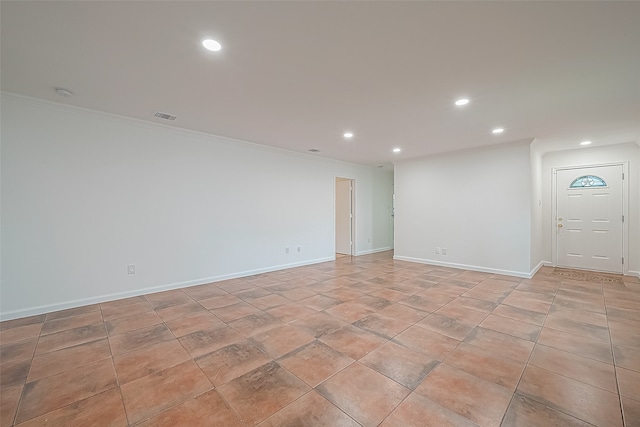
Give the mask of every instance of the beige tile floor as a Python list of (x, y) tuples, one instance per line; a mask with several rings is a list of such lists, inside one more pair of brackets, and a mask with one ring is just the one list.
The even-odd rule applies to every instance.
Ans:
[(0, 323), (0, 425), (5, 426), (377, 426), (544, 426), (555, 425), (640, 426), (640, 279), (583, 274), (543, 268), (532, 280), (394, 261), (390, 252), (358, 257), (340, 257), (336, 261), (66, 310)]

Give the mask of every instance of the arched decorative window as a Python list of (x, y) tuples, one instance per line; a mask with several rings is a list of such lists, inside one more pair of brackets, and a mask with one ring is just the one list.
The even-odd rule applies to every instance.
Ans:
[(582, 176), (576, 179), (571, 183), (570, 188), (579, 188), (600, 187), (606, 187), (607, 185), (605, 181), (601, 178), (593, 175), (585, 175), (587, 176)]

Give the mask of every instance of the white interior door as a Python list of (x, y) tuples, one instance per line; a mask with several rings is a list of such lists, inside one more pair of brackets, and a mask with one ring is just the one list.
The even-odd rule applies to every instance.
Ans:
[(352, 193), (353, 189), (352, 180), (343, 178), (336, 178), (335, 224), (336, 230), (336, 253), (351, 255), (353, 247), (352, 236), (353, 210), (352, 201), (353, 200)]
[(557, 266), (618, 273), (623, 273), (623, 194), (622, 190), (623, 170), (622, 165), (557, 170), (556, 177), (556, 203)]

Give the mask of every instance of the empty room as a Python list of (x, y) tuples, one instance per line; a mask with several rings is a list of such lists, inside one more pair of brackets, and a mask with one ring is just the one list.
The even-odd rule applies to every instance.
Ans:
[(399, 426), (640, 426), (640, 2), (442, 1), (0, 1), (0, 426)]

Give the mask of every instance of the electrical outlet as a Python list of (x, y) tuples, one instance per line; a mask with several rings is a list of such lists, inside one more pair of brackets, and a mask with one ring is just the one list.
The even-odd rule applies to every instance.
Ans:
[(285, 254), (289, 254), (290, 250), (289, 247), (285, 247)]
[(447, 250), (446, 248), (442, 248), (442, 255), (447, 255)]
[(435, 253), (439, 255), (441, 253), (441, 249), (440, 247), (436, 247), (435, 252)]
[(135, 274), (135, 265), (133, 264), (131, 264), (127, 266), (127, 274)]

